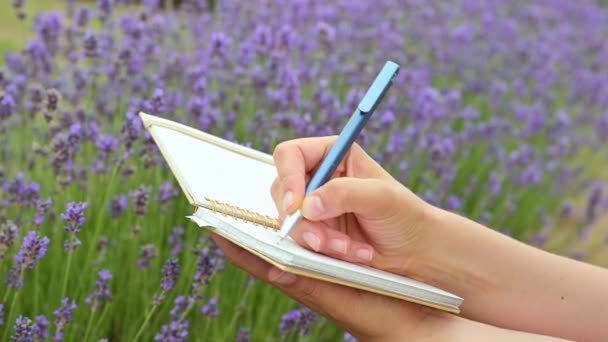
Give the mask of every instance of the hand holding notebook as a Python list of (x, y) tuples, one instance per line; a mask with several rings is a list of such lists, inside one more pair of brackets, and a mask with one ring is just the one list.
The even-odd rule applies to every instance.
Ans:
[(271, 196), (271, 185), (277, 177), (277, 171), (272, 156), (228, 141), (175, 122), (141, 113), (144, 125), (151, 134), (189, 201), (197, 209), (190, 218), (201, 227), (205, 227), (247, 250), (284, 271), (419, 303), (451, 312), (458, 312), (462, 298), (434, 287), (406, 277), (355, 263), (340, 260), (308, 250), (289, 238), (279, 244), (278, 225), (278, 211)]

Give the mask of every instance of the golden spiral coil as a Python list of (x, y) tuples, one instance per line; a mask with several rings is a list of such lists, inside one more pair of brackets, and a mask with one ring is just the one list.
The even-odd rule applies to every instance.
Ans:
[(240, 220), (253, 223), (255, 225), (260, 225), (263, 227), (271, 229), (275, 231), (279, 230), (278, 220), (270, 216), (261, 214), (253, 211), (236, 206), (228, 204), (224, 202), (208, 198), (204, 198), (211, 204), (211, 210), (215, 213), (219, 213), (225, 216), (230, 216)]

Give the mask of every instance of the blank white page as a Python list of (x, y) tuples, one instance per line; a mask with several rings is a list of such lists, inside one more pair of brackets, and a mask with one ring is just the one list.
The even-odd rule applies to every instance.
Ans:
[(206, 197), (274, 217), (278, 214), (270, 193), (270, 187), (277, 174), (270, 155), (228, 141), (171, 121), (143, 114), (140, 114), (160, 150), (185, 192), (193, 197), (195, 202), (204, 203)]

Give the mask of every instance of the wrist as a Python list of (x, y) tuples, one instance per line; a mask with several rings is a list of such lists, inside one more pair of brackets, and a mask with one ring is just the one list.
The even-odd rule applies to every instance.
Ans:
[(424, 247), (416, 250), (415, 255), (411, 255), (408, 265), (407, 273), (426, 283), (442, 288), (464, 298), (467, 304), (467, 298), (476, 298), (481, 294), (496, 290), (500, 283), (500, 278), (495, 272), (497, 268), (492, 266), (492, 249), (505, 242), (502, 238), (509, 239), (500, 234), (456, 214), (432, 206), (425, 215), (425, 229), (420, 245)]

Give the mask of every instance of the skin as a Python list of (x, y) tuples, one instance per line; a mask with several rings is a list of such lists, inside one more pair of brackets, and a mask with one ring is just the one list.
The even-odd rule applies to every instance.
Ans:
[(287, 295), (338, 324), (362, 341), (443, 341), (500, 340), (553, 341), (567, 339), (582, 341), (603, 341), (608, 339), (608, 325), (604, 322), (608, 314), (608, 270), (551, 254), (519, 242), (465, 218), (429, 205), (397, 181), (355, 143), (329, 182), (304, 198), (305, 185), (335, 140), (335, 136), (292, 140), (278, 145), (273, 156), (279, 174), (272, 186), (271, 193), (282, 219), (300, 206), (305, 219), (291, 235), (299, 244), (320, 253), (414, 278), (464, 297), (461, 315), (453, 315), (401, 300), (283, 272), (214, 233), (213, 238), (232, 262), (262, 280), (274, 285)]

